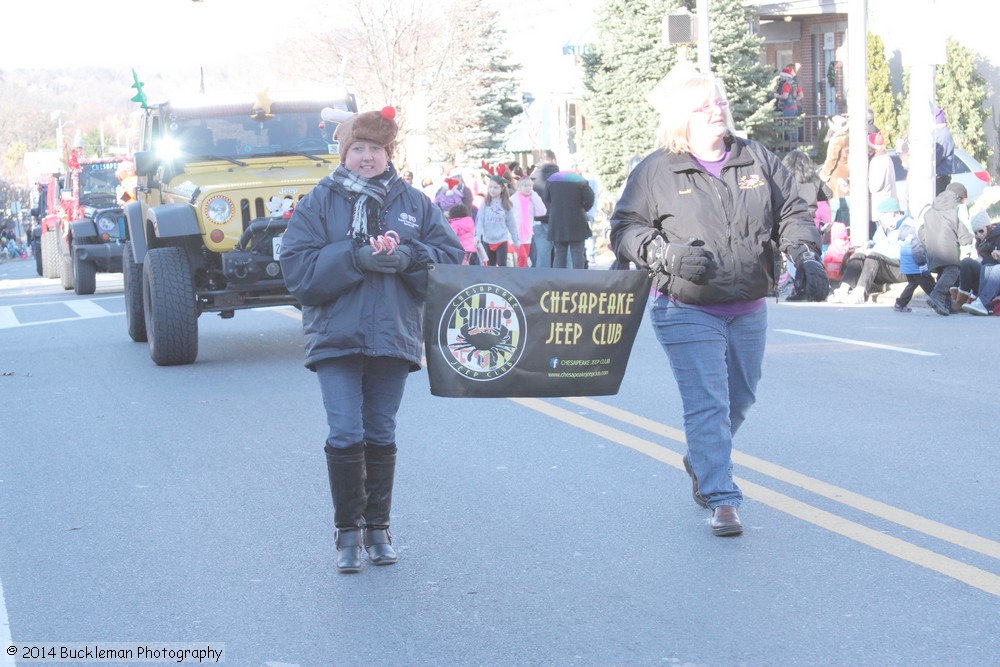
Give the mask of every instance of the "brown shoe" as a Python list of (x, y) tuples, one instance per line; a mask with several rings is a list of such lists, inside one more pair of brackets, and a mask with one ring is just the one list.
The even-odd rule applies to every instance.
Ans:
[(735, 506), (722, 505), (714, 508), (710, 524), (713, 534), (717, 536), (732, 536), (739, 535), (744, 531)]
[(686, 454), (683, 458), (684, 466), (692, 481), (692, 495), (695, 502), (700, 506), (704, 508), (708, 508), (708, 504), (705, 498), (700, 493), (697, 479)]

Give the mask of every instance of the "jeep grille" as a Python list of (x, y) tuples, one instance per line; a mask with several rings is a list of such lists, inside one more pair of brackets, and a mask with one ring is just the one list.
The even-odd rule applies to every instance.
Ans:
[[(245, 198), (240, 200), (240, 209), (243, 227), (245, 230), (248, 224), (256, 219), (269, 216), (266, 206), (267, 200), (261, 196), (253, 199), (249, 199)], [(305, 195), (299, 195), (295, 200), (296, 206)]]

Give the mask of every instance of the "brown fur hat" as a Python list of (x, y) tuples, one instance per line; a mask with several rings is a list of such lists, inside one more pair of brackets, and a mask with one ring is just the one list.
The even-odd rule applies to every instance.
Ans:
[(339, 143), (339, 151), (342, 161), (353, 143), (360, 141), (368, 141), (383, 147), (386, 151), (389, 159), (391, 160), (399, 127), (394, 120), (396, 112), (394, 108), (389, 105), (378, 111), (371, 111), (354, 114), (345, 120), (341, 121), (335, 132), (334, 137)]

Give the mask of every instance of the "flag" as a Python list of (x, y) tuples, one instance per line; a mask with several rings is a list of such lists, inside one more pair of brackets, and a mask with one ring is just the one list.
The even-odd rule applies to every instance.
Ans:
[(447, 397), (539, 397), (612, 395), (618, 391), (644, 311), (652, 276), (646, 271), (615, 271), (436, 265), (430, 269), (424, 316), (425, 353), (432, 395)]

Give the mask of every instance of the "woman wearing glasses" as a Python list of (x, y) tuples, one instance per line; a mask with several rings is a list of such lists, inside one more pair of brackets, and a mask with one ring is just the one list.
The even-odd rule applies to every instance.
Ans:
[(976, 250), (981, 260), (977, 262), (973, 259), (962, 259), (963, 270), (968, 262), (977, 263), (975, 279), (966, 294), (976, 294), (961, 306), (962, 310), (974, 315), (988, 315), (994, 312), (994, 299), (1000, 296), (1000, 225), (994, 223), (986, 210), (980, 210), (970, 222), (973, 228)]
[(658, 147), (631, 172), (612, 217), (611, 242), (616, 254), (654, 272), (654, 288), (658, 293), (651, 307), (651, 320), (660, 343), (665, 350), (682, 398), (687, 448), (683, 463), (692, 480), (694, 501), (712, 512), (710, 528), (718, 536), (740, 535), (743, 529), (737, 510), (744, 497), (732, 477), (732, 441), (753, 402), (761, 372), (767, 324), (765, 297), (775, 295), (785, 251), (796, 267), (796, 284), (811, 302), (825, 300), (830, 285), (820, 259), (821, 238), (804, 201), (798, 196), (795, 181), (778, 157), (758, 143), (737, 137), (722, 82), (685, 63), (672, 70), (658, 88), (662, 101)]

